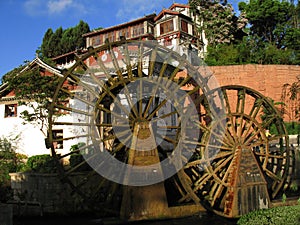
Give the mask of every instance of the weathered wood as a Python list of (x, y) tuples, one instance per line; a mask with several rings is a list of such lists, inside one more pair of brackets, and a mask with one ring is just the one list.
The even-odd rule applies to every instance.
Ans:
[[(224, 116), (220, 118), (214, 114), (214, 110), (210, 109), (205, 96), (200, 100), (203, 110), (203, 121), (208, 114), (211, 119), (209, 123), (203, 122), (200, 117), (199, 126), (203, 133), (202, 137), (198, 144), (200, 151), (195, 158), (195, 160), (190, 160), (185, 167), (180, 173), (185, 173), (193, 183), (189, 184), (182, 179), (187, 194), (181, 198), (181, 201), (188, 199), (188, 196), (192, 196), (191, 189), (197, 197), (196, 201), (202, 201), (209, 205), (218, 214), (226, 217), (235, 218), (254, 210), (271, 207), (271, 201), (277, 197), (282, 197), (278, 194), (285, 190), (290, 182), (293, 171), (293, 160), (294, 156), (290, 155), (288, 136), (281, 118), (277, 111), (269, 100), (256, 91), (245, 87), (236, 85), (221, 87), (224, 98), (222, 104), (226, 112)], [(272, 123), (276, 128), (276, 133), (269, 137), (265, 132)], [(219, 127), (223, 133), (217, 133), (215, 127)], [(194, 175), (195, 171), (199, 173), (198, 177)], [(263, 121), (263, 117), (268, 118)]]
[[(151, 126), (148, 122), (140, 122), (135, 125), (133, 133), (133, 138), (129, 152), (128, 163), (133, 166), (148, 167), (136, 174), (129, 172), (125, 178), (127, 184), (129, 179), (141, 179), (141, 186), (123, 186), (123, 196), (120, 215), (122, 219), (133, 220), (139, 220), (161, 218), (164, 213), (168, 210), (168, 205), (165, 188), (163, 182), (151, 185), (147, 185), (148, 181), (146, 177), (151, 180), (151, 169), (154, 176), (163, 176), (163, 173), (159, 164), (159, 158), (154, 135)], [(144, 187), (142, 182), (146, 182)]]

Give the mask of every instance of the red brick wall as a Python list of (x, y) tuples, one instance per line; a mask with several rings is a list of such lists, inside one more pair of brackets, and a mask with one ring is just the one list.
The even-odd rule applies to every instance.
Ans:
[[(280, 102), (283, 89), (283, 85), (287, 83), (291, 84), (297, 80), (297, 76), (300, 76), (300, 66), (290, 65), (255, 65), (249, 64), (247, 65), (219, 66), (215, 66), (209, 67), (214, 74), (218, 81), (221, 86), (228, 85), (241, 85), (249, 87), (258, 91), (265, 96), (272, 98), (276, 102)], [(284, 119), (289, 120), (288, 117)]]

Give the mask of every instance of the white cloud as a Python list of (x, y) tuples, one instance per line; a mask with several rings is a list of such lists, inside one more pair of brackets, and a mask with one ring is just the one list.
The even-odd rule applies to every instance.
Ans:
[(72, 6), (73, 0), (57, 0), (55, 1), (51, 0), (49, 1), (48, 1), (47, 5), (48, 13), (50, 14), (54, 14), (59, 13), (65, 10), (69, 7)]
[(47, 15), (51, 16), (55, 15), (59, 15), (68, 11), (68, 13), (77, 14), (82, 14), (80, 15), (87, 13), (87, 7), (83, 4), (84, 1), (76, 0), (48, 0), (44, 1), (38, 0), (26, 0), (24, 3), (24, 7), (27, 14), (32, 16)]
[(26, 2), (25, 0), (24, 6), (26, 13), (32, 16), (40, 15), (46, 13), (46, 10), (44, 9), (43, 2), (39, 0), (27, 0)]

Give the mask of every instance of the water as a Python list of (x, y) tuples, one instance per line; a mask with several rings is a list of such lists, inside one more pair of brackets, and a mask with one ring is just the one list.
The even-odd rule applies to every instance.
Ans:
[(214, 215), (204, 214), (205, 215), (176, 219), (161, 220), (149, 221), (127, 222), (123, 222), (115, 218), (105, 218), (103, 219), (99, 218), (77, 217), (76, 218), (64, 217), (60, 218), (56, 217), (34, 218), (20, 219), (14, 219), (14, 225), (121, 225), (125, 224), (134, 225), (185, 225), (189, 224), (196, 225), (236, 225), (236, 220), (231, 220)]

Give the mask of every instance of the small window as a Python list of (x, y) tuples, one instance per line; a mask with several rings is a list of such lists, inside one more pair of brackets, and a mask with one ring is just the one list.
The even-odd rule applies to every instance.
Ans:
[(98, 36), (96, 36), (92, 38), (92, 46), (98, 46), (102, 44), (101, 42), (101, 38), (100, 35)]
[(53, 135), (53, 141), (54, 149), (63, 149), (63, 130), (61, 129), (59, 130), (54, 130), (52, 131)]
[(10, 117), (16, 117), (17, 115), (17, 104), (11, 104), (9, 105), (5, 105), (5, 118)]
[(181, 30), (187, 33), (188, 33), (188, 23), (186, 21), (182, 20), (181, 21)]
[(174, 29), (173, 20), (170, 20), (166, 22), (160, 24), (160, 34), (164, 34), (169, 32), (174, 31)]

